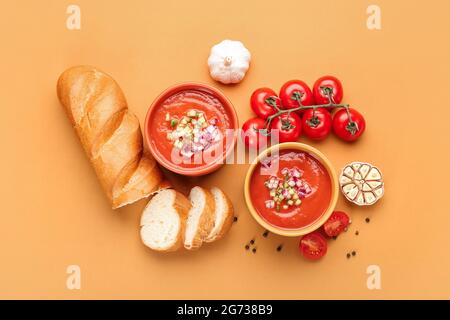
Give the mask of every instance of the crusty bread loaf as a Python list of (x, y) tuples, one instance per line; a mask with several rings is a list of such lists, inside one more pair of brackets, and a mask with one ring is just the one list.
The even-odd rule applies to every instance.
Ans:
[(234, 211), (232, 203), (223, 191), (216, 187), (214, 187), (209, 190), (213, 196), (215, 202), (214, 225), (211, 231), (208, 236), (205, 240), (205, 242), (212, 242), (221, 239), (228, 231), (231, 227), (233, 223), (234, 217)]
[(141, 219), (141, 238), (144, 244), (155, 251), (166, 252), (177, 251), (183, 244), (184, 235), (187, 216), (191, 205), (189, 200), (182, 194), (172, 189), (168, 189), (161, 191), (152, 198), (144, 210)]
[(58, 96), (68, 115), (93, 166), (105, 192), (112, 205), (113, 209), (132, 203), (148, 196), (157, 191), (163, 177), (159, 167), (151, 156), (143, 153), (142, 135), (138, 119), (128, 109), (126, 101), (122, 91), (116, 82), (108, 75), (92, 67), (84, 66), (77, 66), (64, 71), (58, 80), (57, 89)]
[(210, 233), (214, 225), (214, 220), (215, 204), (213, 196), (209, 191), (197, 186), (191, 189), (189, 196), (189, 200), (191, 201), (191, 208), (188, 215), (184, 244), (185, 248), (189, 250), (195, 250), (199, 248)]

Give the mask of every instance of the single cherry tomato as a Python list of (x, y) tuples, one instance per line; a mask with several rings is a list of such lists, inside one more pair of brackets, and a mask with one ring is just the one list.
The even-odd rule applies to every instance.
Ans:
[(296, 113), (292, 113), (288, 115), (288, 113), (286, 112), (274, 118), (271, 123), (270, 130), (278, 130), (279, 138), (279, 142), (294, 142), (298, 139), (301, 134), (302, 128), (301, 123), (301, 119)]
[(254, 117), (256, 118), (251, 118), (246, 121), (243, 125), (242, 130), (242, 138), (246, 146), (252, 148), (259, 148), (263, 145), (266, 140), (267, 142), (267, 137), (262, 134), (260, 130), (265, 129), (266, 121), (258, 117)]
[(340, 81), (336, 77), (330, 76), (325, 76), (318, 79), (315, 83), (313, 87), (313, 94), (316, 104), (327, 104), (330, 102), (329, 95), (331, 95), (332, 101), (333, 103), (338, 104), (342, 101), (343, 95), (343, 87)]
[(291, 109), (299, 107), (300, 105), (298, 100), (300, 100), (301, 105), (306, 106), (313, 105), (314, 103), (313, 95), (311, 90), (306, 83), (300, 80), (292, 80), (285, 83), (280, 90), (279, 96), (281, 100), (282, 105), (284, 109)]
[(327, 137), (331, 133), (332, 119), (330, 113), (324, 108), (317, 108), (316, 110), (312, 109), (306, 109), (302, 117), (302, 126), (304, 134), (309, 138), (313, 140), (321, 140)]
[(350, 223), (350, 219), (346, 213), (341, 211), (334, 211), (330, 217), (325, 223), (323, 226), (324, 231), (328, 237), (335, 237), (342, 233), (348, 226)]
[(280, 107), (279, 99), (276, 93), (272, 89), (268, 88), (260, 88), (255, 90), (252, 95), (250, 101), (251, 107), (255, 114), (259, 117), (263, 119), (267, 119), (271, 115), (275, 114), (277, 111), (275, 106)]
[(318, 232), (313, 232), (302, 237), (300, 241), (300, 250), (304, 257), (311, 260), (317, 260), (323, 257), (327, 252), (327, 240)]
[(365, 130), (366, 125), (364, 117), (357, 111), (351, 108), (348, 109), (348, 112), (345, 108), (336, 112), (333, 117), (333, 130), (336, 135), (342, 139), (346, 141), (354, 141), (358, 139), (362, 135)]

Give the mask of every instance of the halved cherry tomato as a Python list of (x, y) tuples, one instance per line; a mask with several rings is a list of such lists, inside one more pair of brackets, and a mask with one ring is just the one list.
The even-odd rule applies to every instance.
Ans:
[(331, 131), (332, 119), (330, 113), (324, 108), (319, 108), (314, 111), (313, 109), (307, 109), (304, 113), (302, 117), (302, 126), (304, 134), (309, 138), (313, 140), (321, 140), (327, 137)]
[(298, 139), (301, 134), (302, 129), (301, 118), (295, 113), (293, 112), (288, 115), (288, 113), (284, 113), (277, 117), (272, 120), (270, 130), (278, 130), (279, 138), (279, 143), (286, 142), (294, 142)]
[(301, 252), (305, 258), (312, 260), (317, 260), (323, 257), (327, 252), (327, 240), (317, 231), (306, 235), (301, 238), (299, 246)]
[[(357, 111), (351, 108), (350, 107), (348, 111), (344, 108), (336, 112), (333, 117), (333, 130), (336, 135), (340, 138), (344, 140), (349, 142), (357, 140), (361, 136), (365, 130), (366, 125), (364, 117)], [(349, 114), (351, 118), (352, 121), (350, 121)]]
[(265, 128), (266, 121), (258, 117), (254, 117), (256, 118), (251, 118), (246, 121), (243, 125), (241, 134), (245, 145), (251, 148), (260, 148), (268, 138), (261, 134), (260, 130)]
[(324, 231), (328, 237), (335, 237), (342, 233), (348, 226), (350, 222), (350, 219), (346, 213), (341, 211), (334, 211), (330, 217), (325, 223), (323, 226)]
[(315, 83), (313, 87), (313, 94), (316, 104), (328, 104), (330, 101), (327, 92), (331, 93), (332, 101), (333, 103), (338, 104), (342, 101), (343, 95), (343, 88), (341, 83), (336, 77), (332, 76), (325, 76), (318, 79)]
[(280, 107), (279, 100), (277, 94), (272, 89), (268, 88), (260, 88), (255, 90), (252, 95), (250, 101), (251, 107), (255, 114), (261, 118), (266, 119), (271, 115), (275, 114), (277, 112), (275, 107), (273, 105)]
[(300, 80), (292, 80), (285, 83), (280, 90), (280, 94), (279, 96), (281, 100), (282, 105), (284, 109), (291, 109), (296, 108), (300, 106), (298, 100), (300, 100), (301, 105), (306, 106), (313, 105), (314, 103), (313, 95), (311, 90), (306, 83)]

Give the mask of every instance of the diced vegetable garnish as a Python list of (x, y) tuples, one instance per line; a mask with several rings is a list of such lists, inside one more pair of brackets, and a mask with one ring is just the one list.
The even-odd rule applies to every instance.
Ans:
[(168, 140), (172, 141), (174, 147), (180, 149), (181, 154), (186, 157), (190, 157), (196, 153), (205, 150), (215, 143), (221, 140), (222, 136), (217, 124), (217, 119), (213, 119), (207, 120), (203, 113), (194, 109), (190, 109), (180, 120), (173, 118), (166, 121), (170, 121), (170, 125), (173, 130), (167, 136)]
[(281, 170), (282, 178), (272, 176), (267, 180), (265, 181), (265, 185), (269, 190), (270, 200), (265, 201), (266, 208), (270, 209), (274, 208), (278, 211), (281, 209), (286, 210), (293, 206), (300, 206), (303, 198), (312, 192), (311, 188), (305, 180), (301, 179), (302, 171), (295, 167), (293, 168), (284, 168)]

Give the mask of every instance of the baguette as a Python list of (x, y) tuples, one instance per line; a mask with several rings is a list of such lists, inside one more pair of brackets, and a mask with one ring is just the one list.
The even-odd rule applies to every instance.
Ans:
[(213, 196), (209, 191), (197, 186), (191, 189), (189, 196), (192, 206), (189, 212), (187, 222), (185, 234), (184, 245), (186, 249), (191, 250), (199, 249), (210, 233), (214, 225), (214, 220), (215, 204)]
[(108, 75), (92, 67), (84, 66), (77, 66), (64, 71), (57, 82), (57, 91), (58, 97), (76, 131), (85, 151), (93, 166), (113, 209), (132, 203), (149, 196), (158, 190), (163, 177), (161, 172), (155, 160), (149, 155), (143, 153), (143, 141), (138, 119), (129, 111), (123, 92), (115, 81)]
[(209, 190), (214, 198), (215, 204), (214, 221), (214, 225), (211, 231), (208, 236), (205, 240), (205, 242), (212, 242), (220, 239), (228, 232), (231, 227), (233, 223), (234, 217), (234, 211), (232, 203), (226, 195), (221, 189), (215, 187)]
[(178, 250), (183, 245), (183, 241), (187, 216), (191, 205), (188, 199), (182, 194), (172, 189), (168, 189), (160, 192), (152, 198), (144, 210), (141, 219), (141, 238), (144, 244), (153, 250), (161, 252), (170, 252)]

